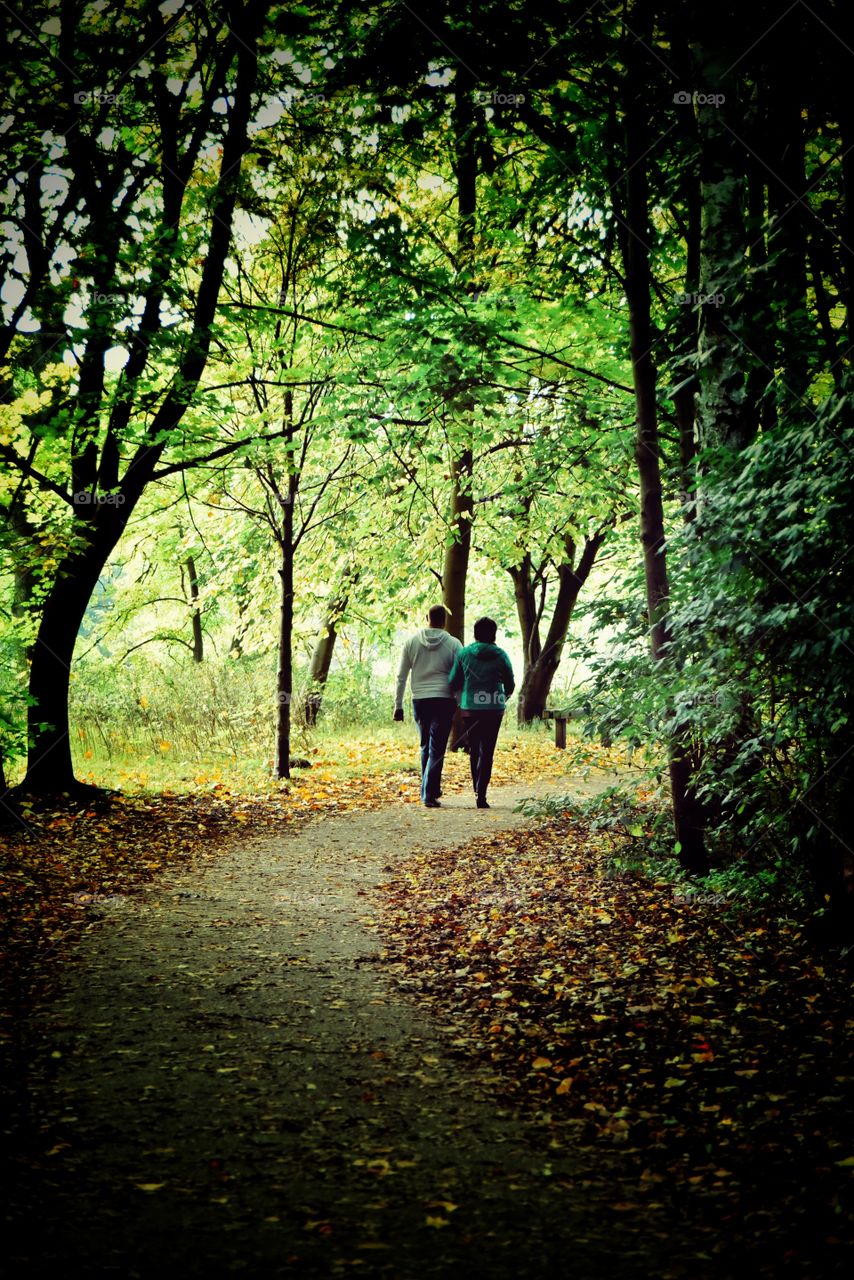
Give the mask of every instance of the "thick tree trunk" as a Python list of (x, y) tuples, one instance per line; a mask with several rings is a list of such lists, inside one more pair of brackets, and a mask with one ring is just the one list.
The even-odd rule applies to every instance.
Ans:
[[(662, 660), (669, 637), (666, 618), (669, 589), (665, 547), (661, 466), (656, 397), (657, 377), (652, 353), (655, 339), (651, 318), (651, 293), (649, 203), (646, 157), (649, 149), (648, 96), (642, 60), (643, 50), (652, 46), (652, 9), (647, 0), (642, 0), (633, 7), (632, 27), (636, 34), (627, 51), (625, 122), (626, 147), (625, 212), (619, 223), (629, 321), (630, 351), (637, 417), (635, 453), (640, 488), (640, 532), (643, 554), (652, 657), (657, 664)], [(700, 875), (708, 870), (700, 807), (692, 791), (693, 764), (688, 733), (678, 731), (669, 745), (669, 768), (674, 825), (681, 866)]]
[[(119, 479), (121, 429), (133, 411), (133, 392), (147, 365), (150, 339), (159, 331), (160, 294), (158, 285), (153, 283), (140, 325), (130, 339), (130, 356), (122, 375), (127, 394), (115, 400), (99, 461), (95, 427), (99, 411), (104, 335), (98, 334), (87, 347), (81, 366), (79, 445), (70, 460), (71, 492), (93, 494), (93, 505), (78, 515), (80, 531), (88, 541), (84, 550), (68, 556), (57, 568), (55, 580), (43, 604), (39, 630), (32, 652), (28, 722), (30, 744), (24, 789), (44, 794), (79, 787), (74, 778), (69, 738), (68, 699), (71, 663), (79, 627), (100, 575), (191, 400), (207, 363), (220, 287), (231, 242), (231, 230), (252, 109), (257, 70), (256, 41), (264, 10), (254, 3), (243, 7), (241, 37), (237, 45), (237, 72), (212, 206), (207, 246), (193, 308), (192, 325), (176, 376), (128, 463), (123, 478)], [(183, 191), (173, 185), (174, 206), (163, 222), (174, 234), (180, 220)], [(98, 503), (98, 486), (101, 498), (108, 493), (116, 501)], [(93, 386), (83, 387), (84, 372)], [(113, 243), (108, 236), (100, 245)]]
[(195, 562), (193, 556), (188, 556), (185, 563), (188, 579), (190, 598), (194, 606), (191, 615), (191, 619), (193, 642), (193, 660), (197, 663), (202, 663), (204, 656), (203, 631), (202, 630), (201, 613), (198, 607), (199, 593), (198, 577)]
[(598, 534), (587, 540), (581, 556), (575, 566), (574, 544), (567, 539), (567, 560), (558, 567), (558, 590), (549, 630), (541, 647), (533, 581), (530, 572), (530, 561), (511, 572), (516, 590), (517, 609), (523, 626), (523, 637), (528, 626), (530, 637), (526, 642), (526, 660), (517, 706), (517, 719), (521, 725), (543, 717), (555, 675), (558, 669), (572, 616), (580, 592), (589, 575), (605, 535)]
[(523, 676), (540, 656), (541, 648), (539, 629), (539, 613), (537, 605), (532, 560), (530, 554), (526, 552), (518, 566), (513, 566), (508, 570), (514, 585), (514, 591), (517, 614), (519, 620), (523, 646)]
[(547, 706), (551, 688), (558, 664), (547, 659), (530, 666), (524, 674), (518, 696), (517, 717), (518, 724), (528, 724), (537, 719), (542, 719)]
[(306, 726), (311, 727), (315, 725), (322, 705), (323, 694), (330, 670), (338, 633), (339, 624), (359, 575), (358, 571), (351, 566), (344, 566), (339, 584), (327, 608), (324, 620), (312, 656), (309, 668), (309, 689), (304, 702), (303, 717)]
[(67, 791), (80, 787), (74, 777), (69, 732), (68, 701), (71, 666), (78, 632), (92, 594), (108, 558), (117, 542), (124, 524), (123, 520), (110, 529), (102, 527), (84, 552), (67, 558), (59, 567), (54, 584), (43, 604), (39, 629), (32, 651), (29, 691), (33, 702), (28, 711), (30, 748), (24, 789), (39, 794)]

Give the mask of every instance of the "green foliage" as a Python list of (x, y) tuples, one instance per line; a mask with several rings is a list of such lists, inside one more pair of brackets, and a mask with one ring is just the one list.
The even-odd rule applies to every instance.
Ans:
[(686, 531), (684, 584), (673, 611), (674, 654), (685, 693), (670, 713), (670, 722), (686, 716), (704, 752), (699, 793), (710, 803), (719, 825), (734, 823), (743, 846), (762, 849), (766, 858), (795, 856), (811, 865), (823, 884), (822, 864), (829, 866), (850, 841), (851, 748), (854, 744), (854, 577), (846, 566), (854, 540), (854, 517), (850, 501), (850, 464), (854, 435), (852, 388), (821, 405), (811, 419), (790, 420), (758, 438), (738, 458), (720, 458), (699, 496), (699, 520)]
[(785, 884), (800, 893), (808, 870), (820, 893), (828, 891), (834, 867), (850, 841), (851, 750), (854, 745), (851, 690), (854, 686), (854, 579), (846, 565), (854, 539), (849, 476), (854, 434), (851, 391), (823, 403), (809, 421), (791, 422), (759, 436), (737, 456), (723, 453), (703, 458), (703, 481), (696, 496), (697, 518), (672, 532), (669, 551), (678, 566), (669, 616), (672, 640), (662, 667), (654, 671), (642, 644), (637, 615), (624, 593), (598, 601), (589, 612), (609, 640), (587, 656), (593, 675), (587, 694), (587, 731), (613, 734), (633, 744), (667, 740), (678, 730), (688, 730), (699, 767), (695, 778), (718, 862), (735, 864), (722, 883), (751, 885), (750, 893), (775, 894)]
[(109, 683), (100, 678), (98, 662), (78, 665), (71, 696), (72, 736), (78, 759), (82, 764), (96, 756), (122, 760), (161, 755), (193, 762), (247, 755), (255, 760), (271, 750), (275, 708), (272, 703), (274, 663), (268, 658), (194, 664), (156, 656), (140, 650), (115, 669)]
[(388, 724), (393, 703), (393, 680), (392, 676), (378, 677), (373, 664), (369, 662), (351, 660), (331, 672), (325, 688), (319, 724), (322, 729), (346, 734), (349, 728), (356, 726), (369, 727)]
[[(652, 789), (664, 784), (668, 744), (687, 742), (718, 870), (762, 887), (811, 874), (820, 896), (851, 867), (852, 652), (851, 388), (840, 371), (850, 327), (833, 153), (845, 154), (848, 109), (840, 76), (788, 81), (766, 51), (799, 39), (812, 18), (797, 5), (744, 50), (681, 6), (658, 6), (645, 41), (595, 6), (574, 22), (517, 6), (453, 5), (431, 31), (392, 8), (365, 24), (355, 5), (249, 6), (237, 31), (218, 7), (135, 0), (119, 14), (34, 0), (24, 22), (11, 15), (5, 148), (10, 152), (0, 442), (0, 548), (10, 566), (0, 581), (0, 751), (15, 762), (40, 730), (25, 678), (54, 646), (31, 647), (51, 600), (79, 605), (72, 730), (80, 760), (88, 753), (265, 753), (275, 715), (275, 647), (294, 657), (296, 693), (328, 604), (351, 578), (321, 720), (332, 731), (387, 722), (391, 677), (376, 674), (403, 626), (441, 594), (446, 549), (471, 542), (467, 615), (488, 610), (512, 636), (516, 606), (546, 624), (559, 568), (595, 532), (609, 537), (572, 619), (584, 688), (561, 667), (552, 701), (570, 708), (587, 733), (648, 754)], [(668, 514), (669, 640), (662, 662), (651, 662), (640, 555), (622, 520), (637, 507), (627, 265), (629, 174), (647, 189), (654, 363), (659, 375), (660, 460)], [(656, 857), (670, 855), (665, 819), (613, 799), (587, 817)], [(693, 75), (716, 61), (731, 68), (722, 110), (676, 102), (668, 68), (673, 52)], [(626, 165), (627, 133), (642, 117), (659, 141)], [(190, 665), (194, 621), (202, 627), (205, 663)], [(645, 83), (641, 102), (626, 91), (631, 60)], [(834, 66), (840, 50), (816, 27), (821, 57)], [(280, 632), (281, 585), (293, 613), (292, 635)], [(748, 102), (742, 146), (734, 102)], [(68, 635), (57, 669), (72, 665)], [(683, 513), (676, 494), (695, 491)]]
[[(236, 759), (257, 761), (260, 770), (270, 768), (276, 717), (274, 652), (235, 659), (212, 660), (197, 664), (147, 648), (138, 651), (112, 670), (110, 681), (104, 681), (102, 664), (96, 657), (78, 665), (72, 686), (71, 721), (75, 756), (82, 773), (89, 774), (97, 761), (130, 765), (134, 759), (184, 761), (189, 771), (203, 764)], [(371, 663), (352, 661), (330, 672), (318, 731), (344, 735), (350, 728), (388, 725), (393, 698), (393, 680), (389, 673), (378, 677)], [(313, 735), (296, 728), (293, 749), (297, 756), (309, 749)], [(295, 711), (307, 683), (307, 669), (296, 670)]]

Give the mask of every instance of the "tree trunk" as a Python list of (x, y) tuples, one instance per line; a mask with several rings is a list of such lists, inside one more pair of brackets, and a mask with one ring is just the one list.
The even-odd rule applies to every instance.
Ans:
[[(772, 355), (769, 365), (786, 369), (786, 377), (774, 385), (781, 417), (803, 416), (804, 401), (808, 394), (815, 343), (815, 321), (809, 313), (807, 251), (807, 206), (809, 187), (805, 171), (805, 150), (801, 104), (805, 101), (803, 44), (792, 42), (792, 31), (775, 28), (764, 51), (768, 59), (764, 94), (766, 105), (761, 155), (768, 158), (768, 255), (772, 265), (774, 301), (779, 319), (771, 328), (772, 341), (776, 340), (776, 361)], [(801, 28), (806, 41), (814, 19), (806, 14), (806, 28)], [(803, 15), (797, 15), (796, 22), (803, 22)]]
[[(457, 204), (457, 252), (456, 271), (466, 292), (474, 292), (478, 160), (477, 127), (473, 100), (476, 78), (467, 66), (459, 63), (456, 73), (452, 118), (454, 153), (454, 170)], [(473, 451), (469, 444), (459, 452), (451, 439), (451, 471), (452, 487), (448, 542), (443, 565), (443, 602), (449, 614), (447, 628), (450, 634), (465, 644), (465, 614), (467, 575), (470, 554), (474, 508), (472, 493), (473, 469)], [(474, 404), (464, 383), (451, 389), (448, 398), (451, 413), (471, 414)], [(458, 709), (453, 720), (449, 742), (451, 752), (466, 747), (461, 714)]]
[[(559, 666), (569, 626), (579, 594), (590, 573), (596, 556), (604, 540), (605, 534), (597, 534), (587, 539), (577, 566), (573, 566), (575, 546), (570, 539), (566, 540), (567, 560), (558, 566), (559, 584), (553, 614), (545, 642), (540, 646), (539, 627), (530, 572), (513, 571), (516, 588), (517, 610), (524, 609), (527, 620), (534, 605), (531, 640), (526, 646), (526, 661), (517, 708), (518, 723), (524, 724), (543, 717), (554, 678)], [(519, 580), (528, 577), (526, 586)]]
[(194, 606), (191, 615), (193, 642), (193, 661), (200, 664), (204, 657), (203, 636), (201, 618), (201, 613), (198, 607), (199, 591), (197, 572), (193, 556), (188, 556), (185, 563), (187, 572), (190, 598)]
[(280, 539), (281, 565), (279, 572), (281, 583), (279, 647), (279, 658), (277, 681), (276, 777), (280, 779), (290, 778), (291, 707), (293, 684), (294, 561), (293, 516), (297, 478), (293, 474), (289, 478), (289, 501), (284, 504)]
[(447, 625), (448, 632), (465, 644), (465, 612), (467, 573), (469, 564), (474, 507), (471, 490), (473, 470), (473, 454), (471, 449), (465, 449), (451, 461), (452, 486), (449, 534), (451, 539), (446, 547), (443, 570), (443, 602), (450, 616)]
[[(99, 463), (95, 435), (83, 432), (70, 460), (71, 493), (120, 490), (116, 503), (97, 503), (76, 514), (86, 547), (64, 558), (44, 602), (31, 662), (28, 767), (23, 789), (40, 793), (81, 788), (74, 778), (69, 736), (68, 699), (71, 664), (78, 631), (91, 596), (106, 563), (157, 466), (168, 441), (173, 438), (205, 370), (212, 339), (218, 297), (231, 241), (231, 232), (252, 109), (257, 70), (257, 39), (263, 12), (255, 3), (243, 7), (241, 37), (236, 45), (237, 70), (212, 204), (207, 247), (192, 311), (192, 326), (174, 379), (135, 449), (119, 483), (119, 463), (122, 452), (115, 430), (132, 412), (134, 386), (146, 369), (151, 336), (159, 330), (159, 285), (152, 286), (141, 323), (131, 340), (131, 355), (122, 375), (129, 394), (114, 404)], [(76, 402), (90, 428), (97, 419), (99, 404), (82, 386)], [(91, 349), (87, 348), (81, 367), (93, 373), (95, 391), (99, 384), (100, 334)], [(177, 232), (183, 189), (175, 209), (164, 221), (171, 233)]]
[(531, 556), (526, 551), (519, 565), (511, 567), (508, 571), (513, 582), (517, 614), (519, 620), (523, 646), (523, 678), (540, 656), (541, 648), (539, 629), (539, 621)]
[[(652, 353), (655, 341), (651, 317), (651, 293), (649, 205), (646, 159), (649, 148), (648, 95), (641, 52), (653, 44), (652, 9), (645, 0), (634, 5), (632, 27), (636, 34), (627, 51), (625, 122), (626, 167), (624, 216), (618, 216), (629, 320), (630, 352), (637, 418), (635, 453), (640, 487), (640, 532), (643, 554), (652, 659), (660, 664), (669, 640), (666, 616), (669, 589), (665, 546), (661, 468), (656, 399), (657, 376)], [(691, 872), (703, 874), (708, 870), (700, 807), (691, 789), (694, 766), (688, 733), (677, 731), (669, 747), (669, 768), (674, 825), (681, 866)]]
[(774, 343), (772, 315), (769, 309), (769, 287), (767, 266), (766, 223), (766, 172), (758, 158), (750, 156), (748, 164), (746, 195), (746, 229), (750, 244), (748, 263), (748, 284), (745, 291), (744, 310), (751, 319), (751, 347), (757, 358), (746, 365), (744, 418), (758, 422), (762, 430), (771, 430), (776, 422), (776, 405), (773, 397), (765, 394), (774, 360)]
[[(473, 467), (473, 455), (471, 450), (466, 450), (451, 461), (453, 485), (451, 498), (450, 541), (446, 548), (443, 569), (443, 602), (448, 612), (447, 631), (465, 645), (465, 611), (467, 576), (471, 544), (473, 509), (471, 486)], [(458, 709), (453, 720), (448, 749), (456, 752), (465, 741), (461, 714)]]
[(306, 727), (313, 727), (316, 723), (322, 704), (323, 693), (330, 669), (338, 634), (338, 625), (348, 603), (350, 594), (358, 579), (360, 573), (352, 566), (345, 566), (338, 585), (327, 608), (323, 624), (313, 652), (309, 668), (309, 689), (304, 702), (303, 717)]
[(75, 556), (70, 556), (59, 566), (55, 581), (43, 604), (39, 629), (32, 651), (29, 689), (32, 700), (28, 715), (30, 744), (24, 790), (40, 794), (69, 791), (80, 788), (74, 777), (69, 733), (68, 699), (71, 667), (77, 635), (91, 597), (107, 560), (120, 536), (124, 520), (98, 530), (87, 549)]
[[(836, 78), (842, 154), (839, 162), (842, 174), (842, 224), (840, 232), (841, 246), (851, 246), (854, 242), (854, 103), (845, 72), (847, 68), (840, 61)], [(841, 252), (842, 300), (845, 312), (845, 346), (844, 355), (849, 358), (854, 347), (854, 255), (849, 251)], [(849, 39), (854, 39), (854, 15), (848, 10), (843, 30)]]
[(724, 102), (698, 105), (702, 210), (700, 291), (704, 298), (699, 312), (697, 430), (701, 449), (721, 444), (739, 451), (751, 440), (759, 424), (746, 412), (744, 368), (752, 363), (750, 349), (742, 335), (745, 286), (744, 267), (746, 191), (744, 153), (725, 117), (735, 101), (733, 81), (726, 71), (733, 59), (721, 44), (716, 15), (706, 14), (700, 24), (703, 35), (693, 44), (700, 87), (707, 98), (723, 94)]

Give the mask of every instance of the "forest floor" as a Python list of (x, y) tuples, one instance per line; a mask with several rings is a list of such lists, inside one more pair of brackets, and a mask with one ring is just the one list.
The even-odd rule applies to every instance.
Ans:
[[(671, 884), (616, 872), (605, 842), (572, 816), (542, 823), (514, 811), (518, 798), (548, 792), (591, 794), (610, 780), (602, 770), (556, 783), (528, 756), (504, 751), (488, 811), (473, 808), (462, 757), (450, 760), (442, 809), (427, 811), (416, 803), (414, 778), (392, 774), (368, 784), (315, 779), (284, 815), (260, 800), (127, 797), (107, 812), (29, 813), (32, 836), (4, 864), (34, 922), (45, 902), (46, 925), (9, 935), (17, 985), (7, 1001), (10, 1089), (7, 1274), (129, 1277), (222, 1276), (558, 1278), (851, 1274), (851, 1023), (844, 982), (809, 955), (796, 922), (756, 918), (737, 926), (714, 904), (681, 900)], [(61, 850), (92, 848), (99, 832), (103, 848), (90, 856), (90, 888), (71, 891)], [(33, 858), (52, 839), (40, 886)]]

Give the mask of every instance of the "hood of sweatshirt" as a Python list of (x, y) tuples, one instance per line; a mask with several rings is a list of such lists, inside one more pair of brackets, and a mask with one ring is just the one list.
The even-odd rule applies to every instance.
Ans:
[(427, 649), (435, 649), (441, 646), (443, 638), (447, 637), (449, 633), (444, 628), (433, 628), (427, 627), (421, 629), (418, 633), (418, 638), (421, 645)]
[(496, 644), (484, 642), (474, 642), (468, 646), (468, 652), (481, 663), (487, 663), (495, 662), (503, 665), (503, 658), (501, 650)]

